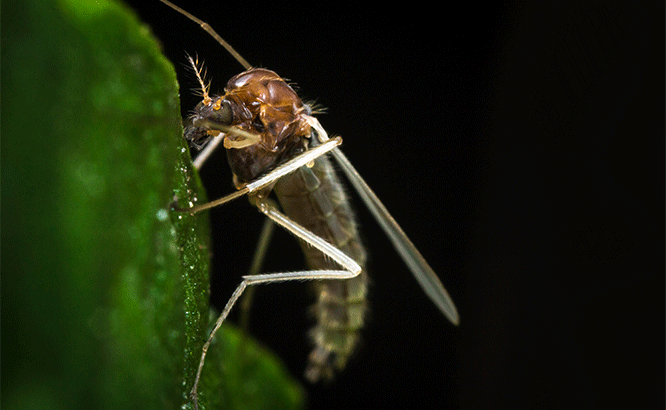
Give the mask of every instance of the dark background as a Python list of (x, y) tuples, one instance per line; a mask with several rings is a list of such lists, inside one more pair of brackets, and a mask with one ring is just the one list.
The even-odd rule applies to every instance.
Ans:
[[(450, 8), (415, 4), (331, 7), (323, 10), (274, 2), (270, 5), (183, 0), (176, 3), (209, 23), (253, 65), (268, 68), (297, 83), (304, 99), (314, 99), (329, 110), (320, 120), (329, 133), (344, 137), (344, 151), (433, 267), (456, 302), (462, 319), (458, 329), (448, 323), (422, 292), (358, 198), (353, 197), (370, 256), (372, 310), (361, 350), (333, 385), (308, 387), (310, 408), (540, 408), (664, 408), (664, 4), (545, 2)], [(133, 3), (141, 19), (150, 25), (178, 70), (184, 114), (199, 101), (190, 91), (198, 86), (186, 65), (185, 52), (198, 55), (206, 64), (214, 91), (221, 91), (227, 79), (243, 69), (198, 26), (155, 0)], [(307, 307), (311, 301), (302, 283), (260, 287), (253, 308), (251, 332), (280, 356), (294, 375), (300, 378), (309, 352)], [(210, 212), (214, 231), (212, 303), (222, 307), (249, 266), (262, 218), (242, 199)], [(304, 260), (294, 239), (278, 231), (267, 256), (266, 271), (301, 270)], [(201, 171), (211, 199), (233, 191), (225, 157), (221, 152)]]

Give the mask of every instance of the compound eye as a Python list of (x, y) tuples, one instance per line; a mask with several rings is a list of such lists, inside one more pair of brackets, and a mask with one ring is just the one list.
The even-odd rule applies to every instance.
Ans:
[(211, 113), (211, 119), (217, 123), (224, 125), (231, 125), (233, 118), (233, 114), (231, 104), (227, 101), (220, 98), (212, 106), (213, 110)]
[(214, 103), (205, 104), (204, 102), (200, 103), (195, 110), (195, 114), (192, 121), (193, 127), (202, 128), (207, 131), (218, 131), (225, 132), (231, 124), (233, 120), (233, 114), (231, 104), (227, 101), (219, 97)]

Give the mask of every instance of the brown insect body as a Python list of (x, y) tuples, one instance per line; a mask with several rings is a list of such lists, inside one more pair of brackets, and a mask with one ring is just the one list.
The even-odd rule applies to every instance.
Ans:
[[(192, 118), (194, 129), (186, 130), (186, 136), (196, 144), (200, 144), (202, 139), (208, 140), (211, 133), (203, 128), (197, 127), (198, 123), (208, 121), (234, 127), (261, 136), (259, 143), (244, 148), (227, 150), (229, 164), (237, 180), (237, 184), (247, 183), (293, 156), (295, 150), (302, 147), (304, 139), (310, 137), (310, 125), (301, 118), (300, 114), (309, 112), (309, 107), (304, 105), (294, 90), (275, 72), (265, 69), (253, 68), (237, 75), (229, 80), (225, 89), (225, 95), (206, 99), (196, 107)], [(233, 139), (233, 134), (225, 137)]]
[[(315, 347), (310, 356), (306, 377), (311, 381), (332, 378), (335, 369), (342, 369), (358, 342), (366, 311), (367, 276), (365, 269), (366, 254), (358, 235), (355, 219), (342, 186), (329, 160), (325, 156), (315, 160), (313, 167), (303, 167), (277, 180), (272, 187), (286, 215), (302, 226), (334, 245), (357, 262), (364, 269), (357, 277), (345, 280), (323, 280), (311, 282), (319, 301), (312, 307), (318, 323), (310, 332)], [(197, 145), (219, 134), (214, 125), (223, 125), (261, 136), (257, 143), (241, 148), (227, 148), (227, 155), (236, 186), (240, 187), (318, 143), (316, 138), (311, 138), (312, 129), (302, 116), (311, 114), (310, 108), (302, 102), (294, 90), (280, 77), (270, 70), (253, 68), (235, 76), (227, 83), (224, 96), (209, 98), (204, 89), (204, 100), (197, 106), (191, 119), (193, 124), (186, 129), (186, 137)], [(302, 242), (301, 243), (309, 268), (315, 270), (330, 270), (341, 269), (337, 264), (318, 250)], [(270, 187), (261, 191), (258, 195), (269, 195)], [(223, 138), (239, 138), (228, 133)]]
[[(363, 269), (359, 275), (353, 278), (344, 280), (326, 280), (312, 281), (310, 285), (318, 299), (312, 310), (318, 324), (310, 330), (310, 336), (315, 346), (309, 357), (309, 363), (305, 375), (308, 380), (315, 382), (321, 378), (330, 380), (334, 374), (334, 369), (342, 370), (358, 343), (368, 306), (366, 298), (368, 277), (365, 269), (366, 254), (357, 231), (355, 218), (343, 188), (328, 158), (323, 157), (316, 160), (312, 168), (302, 167), (297, 171), (280, 179), (273, 188), (285, 213), (296, 222), (317, 235), (325, 239), (356, 261)], [(311, 270), (327, 270), (340, 269), (337, 264), (318, 250), (299, 240), (306, 258), (308, 266)]]
[[(251, 203), (271, 221), (299, 238), (310, 270), (259, 274), (258, 269), (271, 229), (264, 229), (256, 259), (250, 275), (245, 276), (228, 301), (203, 347), (198, 369), (190, 394), (194, 408), (198, 409), (198, 388), (206, 355), (215, 335), (242, 294), (249, 286), (297, 280), (310, 280), (319, 300), (312, 308), (318, 322), (310, 334), (315, 345), (305, 375), (311, 382), (331, 378), (336, 370), (341, 370), (357, 346), (367, 311), (366, 295), (368, 278), (365, 267), (366, 255), (358, 234), (354, 217), (343, 189), (326, 154), (331, 155), (375, 218), (425, 293), (454, 325), (459, 324), (459, 316), (454, 303), (436, 274), (348, 159), (338, 148), (342, 141), (340, 137), (331, 138), (290, 86), (274, 72), (263, 69), (255, 69), (244, 59), (206, 23), (166, 0), (161, 1), (198, 24), (224, 47), (247, 70), (229, 80), (224, 95), (211, 98), (197, 62), (189, 57), (201, 86), (203, 100), (195, 109), (185, 133), (185, 137), (200, 148), (211, 138), (219, 137), (193, 161), (198, 169), (221, 141), (226, 149), (237, 191), (208, 203), (182, 208), (174, 204), (174, 210), (195, 213), (223, 204), (247, 194)], [(271, 191), (275, 192), (284, 212), (268, 196)]]

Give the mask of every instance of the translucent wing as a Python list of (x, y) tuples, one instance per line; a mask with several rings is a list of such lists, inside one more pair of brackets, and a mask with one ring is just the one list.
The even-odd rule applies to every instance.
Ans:
[(438, 277), (384, 206), (376, 195), (366, 183), (340, 149), (336, 148), (330, 152), (339, 164), (343, 171), (387, 235), (402, 258), (424, 291), (442, 312), (453, 324), (458, 325), (459, 321), (459, 316), (454, 303)]

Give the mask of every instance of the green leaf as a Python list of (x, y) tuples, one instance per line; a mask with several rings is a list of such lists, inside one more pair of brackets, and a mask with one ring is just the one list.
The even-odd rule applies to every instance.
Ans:
[[(2, 3), (2, 192), (4, 211), (2, 218), (2, 407), (7, 408), (71, 409), (76, 408), (179, 408), (190, 406), (188, 398), (209, 326), (208, 289), (209, 254), (207, 214), (191, 215), (172, 212), (169, 206), (175, 194), (182, 200), (206, 200), (197, 174), (193, 170), (182, 134), (176, 77), (172, 65), (162, 56), (149, 29), (121, 4), (102, 0), (23, 0)], [(303, 402), (300, 388), (272, 355), (235, 330), (225, 326), (209, 352), (201, 388), (202, 404), (209, 408), (300, 408)]]

